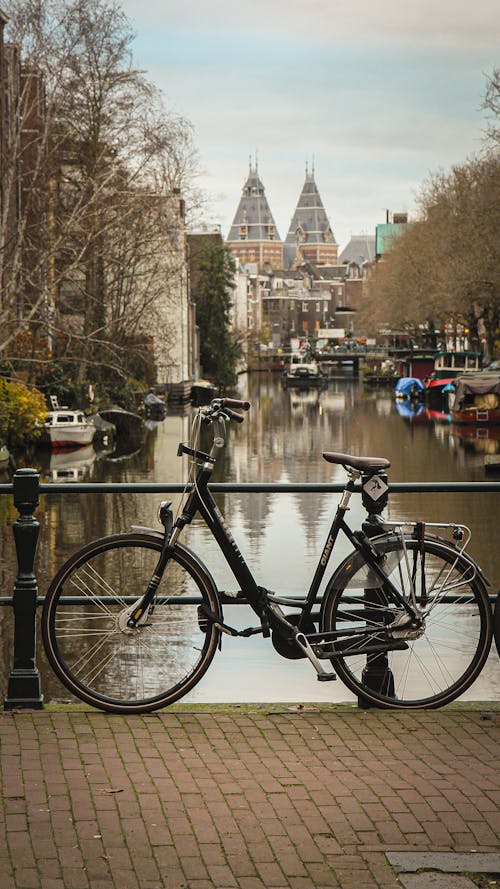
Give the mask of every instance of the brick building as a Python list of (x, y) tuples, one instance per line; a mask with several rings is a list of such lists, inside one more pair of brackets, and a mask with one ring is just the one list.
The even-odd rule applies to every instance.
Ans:
[(334, 266), (337, 262), (338, 247), (324, 207), (315, 181), (314, 169), (310, 174), (306, 167), (306, 177), (284, 244), (284, 268), (291, 268), (298, 267), (305, 262), (309, 262), (319, 266)]
[(248, 263), (256, 263), (260, 271), (265, 268), (278, 269), (283, 267), (283, 245), (267, 200), (264, 187), (258, 173), (257, 163), (254, 168), (250, 162), (249, 173), (245, 183), (235, 216), (226, 240), (236, 258), (244, 265)]
[(291, 337), (315, 338), (317, 330), (327, 327), (345, 327), (346, 313), (360, 304), (362, 281), (367, 267), (374, 259), (374, 246), (363, 236), (339, 257), (338, 246), (316, 183), (314, 171), (306, 170), (305, 180), (284, 242), (280, 240), (257, 168), (250, 165), (249, 174), (226, 242), (237, 258), (241, 272), (247, 275), (248, 287), (247, 329), (269, 335), (275, 345), (285, 345)]

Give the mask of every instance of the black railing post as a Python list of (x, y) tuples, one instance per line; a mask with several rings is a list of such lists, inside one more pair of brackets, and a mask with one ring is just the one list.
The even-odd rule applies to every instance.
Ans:
[[(362, 526), (364, 532), (370, 539), (384, 532), (382, 514), (388, 502), (389, 487), (387, 474), (382, 471), (374, 474), (362, 474), (362, 501), (368, 515)], [(392, 695), (394, 691), (394, 679), (389, 664), (386, 651), (367, 655), (367, 661), (363, 671), (363, 682), (367, 687), (379, 692), (385, 689), (387, 694)], [(380, 621), (381, 591), (377, 588), (365, 589), (364, 593), (367, 624), (370, 619), (370, 607), (374, 612), (374, 620)], [(373, 705), (363, 697), (358, 696), (358, 706), (368, 710)]]
[(13, 528), (18, 564), (18, 571), (13, 592), (14, 630), (14, 649), (13, 668), (9, 676), (7, 696), (4, 701), (4, 709), (9, 710), (21, 708), (43, 709), (43, 699), (41, 692), (40, 675), (35, 663), (37, 586), (36, 578), (33, 570), (40, 527), (33, 514), (39, 503), (39, 473), (33, 469), (20, 469), (13, 475), (13, 489), (14, 503), (20, 514), (13, 524)]

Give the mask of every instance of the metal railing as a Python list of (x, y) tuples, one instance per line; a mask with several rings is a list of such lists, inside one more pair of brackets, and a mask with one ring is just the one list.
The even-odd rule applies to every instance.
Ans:
[[(43, 597), (38, 596), (38, 585), (34, 567), (40, 527), (35, 515), (42, 494), (94, 494), (99, 493), (158, 494), (182, 493), (187, 488), (182, 484), (138, 483), (40, 483), (39, 473), (33, 469), (21, 469), (14, 474), (12, 484), (0, 484), (0, 495), (10, 495), (19, 514), (12, 525), (17, 557), (17, 574), (11, 596), (0, 596), (0, 606), (12, 606), (14, 617), (14, 640), (13, 663), (8, 682), (7, 696), (4, 700), (4, 709), (20, 708), (43, 709), (43, 700), (40, 675), (35, 660), (36, 634), (36, 610), (43, 602)], [(341, 493), (346, 485), (341, 483), (215, 483), (210, 485), (211, 492), (238, 493)], [(500, 481), (481, 482), (411, 482), (390, 484), (390, 493), (500, 493)], [(368, 514), (366, 524), (380, 515), (382, 504), (366, 496), (361, 482), (354, 490), (363, 495), (363, 502)]]

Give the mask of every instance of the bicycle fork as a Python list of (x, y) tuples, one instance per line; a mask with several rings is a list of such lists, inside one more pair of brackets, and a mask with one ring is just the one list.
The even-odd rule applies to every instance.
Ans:
[(127, 630), (122, 626), (123, 631), (130, 632), (145, 624), (154, 607), (154, 598), (159, 585), (162, 579), (171, 551), (169, 544), (173, 525), (173, 514), (170, 508), (172, 502), (162, 501), (158, 510), (158, 516), (165, 530), (163, 547), (157, 565), (144, 594), (129, 608), (125, 612)]

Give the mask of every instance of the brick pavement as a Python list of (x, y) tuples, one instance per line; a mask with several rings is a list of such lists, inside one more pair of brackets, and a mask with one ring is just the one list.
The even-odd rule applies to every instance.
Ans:
[(144, 717), (108, 716), (95, 711), (68, 710), (0, 714), (1, 770), (3, 801), (0, 829), (0, 889), (239, 889), (388, 889), (402, 885), (384, 853), (390, 851), (499, 852), (499, 745), (498, 712), (463, 707), (417, 713), (271, 705), (264, 708), (243, 708), (172, 710)]

